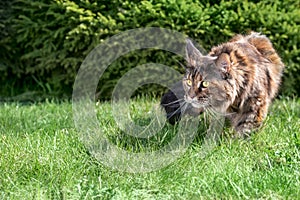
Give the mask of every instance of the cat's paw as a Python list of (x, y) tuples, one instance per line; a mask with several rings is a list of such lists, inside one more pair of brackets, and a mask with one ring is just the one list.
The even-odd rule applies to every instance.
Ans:
[(231, 138), (234, 139), (241, 139), (246, 140), (244, 139), (249, 139), (251, 135), (251, 131), (249, 130), (245, 131), (241, 132), (242, 131), (236, 132), (234, 133)]

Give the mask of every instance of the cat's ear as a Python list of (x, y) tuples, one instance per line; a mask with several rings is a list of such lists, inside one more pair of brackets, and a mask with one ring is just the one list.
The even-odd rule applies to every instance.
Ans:
[(203, 56), (199, 50), (194, 46), (191, 40), (187, 39), (186, 42), (186, 57), (187, 61), (191, 67), (195, 67), (196, 66), (196, 62)]
[(230, 73), (231, 67), (230, 56), (226, 53), (222, 53), (218, 58), (216, 62), (217, 67), (220, 69), (221, 73), (223, 79), (227, 79), (230, 78)]
[(188, 64), (189, 62), (190, 67), (194, 67), (197, 66), (197, 61), (199, 65), (203, 65), (208, 64), (214, 62), (217, 58), (218, 57), (207, 56), (203, 56), (199, 50), (194, 46), (191, 40), (187, 39), (186, 42), (186, 57)]

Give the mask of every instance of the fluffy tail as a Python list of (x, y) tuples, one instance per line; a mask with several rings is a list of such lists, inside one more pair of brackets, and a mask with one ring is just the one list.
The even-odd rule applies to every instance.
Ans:
[(284, 69), (284, 65), (281, 60), (281, 59), (274, 49), (272, 44), (268, 38), (264, 35), (259, 34), (261, 33), (252, 32), (251, 34), (246, 37), (249, 43), (256, 47), (257, 50), (261, 53), (263, 57), (267, 59), (277, 67), (278, 72), (280, 72)]

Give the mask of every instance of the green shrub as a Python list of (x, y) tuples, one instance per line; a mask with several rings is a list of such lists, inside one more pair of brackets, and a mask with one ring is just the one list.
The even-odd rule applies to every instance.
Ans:
[[(149, 1), (132, 1), (104, 0), (100, 1), (82, 0), (73, 1), (67, 0), (14, 0), (1, 2), (0, 17), (1, 39), (0, 68), (2, 75), (2, 82), (8, 86), (18, 88), (13, 92), (8, 92), (6, 86), (2, 95), (9, 95), (28, 90), (41, 90), (46, 93), (70, 95), (77, 71), (86, 55), (97, 45), (107, 38), (126, 30), (141, 27), (154, 26), (167, 28), (181, 32), (198, 41), (207, 51), (212, 46), (227, 40), (236, 33), (245, 33), (250, 30), (261, 32), (270, 38), (287, 66), (282, 89), (282, 93), (288, 95), (299, 94), (300, 69), (299, 65), (300, 59), (300, 2), (295, 0), (282, 1), (278, 0), (248, 1), (231, 0), (227, 1), (203, 1), (199, 2), (190, 0), (184, 1), (167, 0)], [(161, 62), (178, 68), (177, 64), (172, 60), (172, 56), (161, 52), (145, 51), (137, 54), (133, 53), (117, 60), (101, 79), (99, 85), (107, 85), (99, 87), (99, 94), (104, 98), (109, 97), (115, 83), (125, 72), (139, 64), (150, 62)]]

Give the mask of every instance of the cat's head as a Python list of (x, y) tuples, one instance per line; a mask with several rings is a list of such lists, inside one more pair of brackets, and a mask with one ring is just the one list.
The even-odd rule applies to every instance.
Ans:
[(187, 66), (185, 75), (183, 79), (183, 85), (185, 92), (185, 101), (191, 104), (194, 108), (218, 107), (222, 106), (223, 102), (228, 101), (228, 89), (226, 81), (225, 73), (227, 73), (226, 68), (229, 63), (229, 59), (226, 55), (222, 55), (218, 57), (213, 57), (208, 55), (204, 56), (193, 44), (190, 40), (187, 40), (186, 49), (186, 57), (188, 65)]

